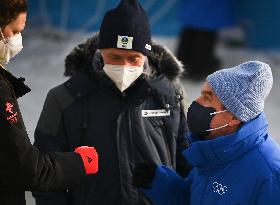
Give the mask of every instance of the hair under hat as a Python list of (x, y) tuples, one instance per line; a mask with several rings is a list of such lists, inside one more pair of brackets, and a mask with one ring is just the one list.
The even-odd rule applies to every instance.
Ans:
[(118, 6), (114, 9), (108, 11), (105, 15), (102, 22), (99, 35), (99, 49), (110, 48), (117, 48), (137, 51), (142, 53), (147, 56), (151, 50), (151, 34), (149, 21), (148, 16), (138, 1), (139, 0), (122, 0)]
[(246, 62), (235, 67), (230, 68), (217, 71), (207, 77), (207, 81), (211, 86), (215, 93), (226, 108), (239, 119), (244, 122), (250, 121), (259, 115), (264, 109), (264, 104), (265, 100), (269, 93), (272, 87), (273, 82), (273, 78), (270, 66), (262, 62), (256, 61), (249, 61), (251, 62)]

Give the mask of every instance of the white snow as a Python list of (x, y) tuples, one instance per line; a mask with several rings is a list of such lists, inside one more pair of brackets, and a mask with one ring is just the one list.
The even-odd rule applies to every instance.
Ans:
[[(31, 142), (33, 142), (33, 134), (48, 90), (57, 85), (67, 80), (63, 75), (64, 69), (64, 58), (76, 45), (86, 39), (90, 34), (75, 33), (75, 34), (38, 31), (33, 31), (24, 35), (24, 49), (21, 54), (14, 58), (8, 66), (8, 70), (18, 76), (22, 76), (26, 78), (26, 83), (31, 87), (32, 92), (19, 100), (20, 106)], [(280, 136), (279, 115), (280, 97), (279, 93), (280, 83), (280, 53), (245, 49), (232, 49), (220, 44), (217, 50), (218, 54), (223, 61), (223, 68), (229, 67), (250, 60), (258, 60), (266, 62), (272, 67), (274, 78), (274, 84), (270, 95), (266, 101), (265, 111), (270, 124), (270, 132), (275, 138), (278, 143), (280, 143)], [(199, 95), (201, 86), (203, 82), (184, 81), (183, 83), (191, 101), (195, 99)], [(159, 37), (155, 39), (168, 47), (171, 51), (175, 50), (177, 43), (177, 38), (167, 38)], [(27, 204), (33, 205), (34, 202), (29, 192), (27, 195)]]

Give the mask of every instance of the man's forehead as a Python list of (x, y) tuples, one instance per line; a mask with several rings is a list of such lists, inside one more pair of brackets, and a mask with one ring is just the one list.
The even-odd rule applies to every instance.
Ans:
[(205, 81), (203, 85), (202, 84), (202, 88), (201, 91), (204, 92), (210, 92), (214, 93), (214, 92), (210, 84), (206, 81)]
[(130, 50), (127, 50), (115, 48), (110, 48), (106, 49), (102, 49), (103, 52), (107, 54), (117, 55), (126, 56), (143, 56), (143, 54), (139, 52)]
[(212, 99), (220, 105), (220, 106), (225, 107), (219, 98), (216, 94), (215, 92), (209, 83), (206, 81), (202, 86), (201, 93), (203, 94), (207, 93), (205, 94), (209, 94), (213, 97)]

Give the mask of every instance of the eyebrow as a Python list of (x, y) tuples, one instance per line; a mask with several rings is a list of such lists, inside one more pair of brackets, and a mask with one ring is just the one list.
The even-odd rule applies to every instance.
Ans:
[(109, 53), (108, 56), (111, 57), (121, 57), (121, 55), (112, 53)]
[[(129, 55), (126, 57), (131, 59), (132, 58), (138, 58), (142, 57), (138, 54), (133, 54), (135, 55)], [(111, 57), (123, 57), (123, 56), (119, 54), (109, 53), (108, 56)]]
[(128, 57), (132, 58), (138, 58), (142, 57), (138, 54), (135, 54)]

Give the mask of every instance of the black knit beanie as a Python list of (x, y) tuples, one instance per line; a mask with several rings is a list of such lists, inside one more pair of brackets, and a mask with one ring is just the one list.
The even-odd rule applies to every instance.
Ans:
[(149, 21), (148, 16), (138, 1), (139, 0), (122, 0), (118, 6), (114, 9), (108, 11), (105, 15), (102, 22), (99, 35), (99, 49), (108, 48), (116, 48), (132, 50), (140, 52), (147, 56), (151, 50), (151, 34)]

